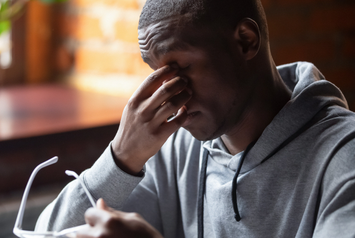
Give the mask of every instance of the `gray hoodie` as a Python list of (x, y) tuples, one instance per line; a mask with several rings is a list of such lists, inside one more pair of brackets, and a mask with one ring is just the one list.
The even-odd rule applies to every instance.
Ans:
[[(291, 99), (266, 128), (253, 147), (246, 154), (236, 181), (238, 186), (236, 190), (237, 204), (241, 219), (238, 223), (235, 218), (231, 196), (233, 178), (243, 153), (231, 156), (219, 138), (211, 141), (202, 142), (195, 139), (185, 129), (180, 129), (169, 138), (159, 152), (146, 163), (144, 178), (131, 176), (120, 170), (115, 164), (109, 147), (91, 168), (80, 174), (94, 198), (104, 198), (108, 205), (116, 209), (138, 212), (166, 237), (197, 237), (197, 217), (198, 192), (200, 184), (205, 183), (203, 218), (204, 237), (355, 237), (355, 114), (346, 109), (347, 104), (342, 94), (338, 88), (324, 79), (321, 73), (310, 63), (300, 62), (278, 67), (279, 72), (286, 84), (293, 92)], [(84, 213), (90, 204), (78, 182), (74, 181), (65, 187), (56, 200), (45, 209), (37, 223), (37, 230), (58, 230), (84, 223)], [(203, 150), (209, 151), (205, 181), (199, 181)]]

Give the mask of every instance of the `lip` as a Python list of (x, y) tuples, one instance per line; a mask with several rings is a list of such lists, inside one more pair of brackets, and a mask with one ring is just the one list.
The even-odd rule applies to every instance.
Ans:
[(198, 115), (198, 111), (196, 111), (194, 112), (188, 113), (188, 117), (194, 117), (197, 113)]
[(199, 114), (199, 112), (197, 111), (193, 111), (195, 112), (188, 113), (187, 119), (185, 121), (182, 126), (183, 127), (189, 126), (193, 121)]

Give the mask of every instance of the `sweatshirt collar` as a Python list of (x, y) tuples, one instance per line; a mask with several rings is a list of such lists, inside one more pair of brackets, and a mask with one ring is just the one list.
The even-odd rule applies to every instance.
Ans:
[(210, 156), (215, 162), (228, 168), (235, 172), (238, 166), (238, 164), (242, 155), (243, 155), (243, 151), (235, 155), (234, 156), (230, 154), (228, 150), (224, 144), (221, 138), (220, 138), (215, 139), (210, 141), (206, 141), (203, 145), (204, 148), (208, 150)]

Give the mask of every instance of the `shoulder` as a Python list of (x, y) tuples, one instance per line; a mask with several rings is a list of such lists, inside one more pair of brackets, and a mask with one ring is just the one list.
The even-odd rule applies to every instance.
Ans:
[(351, 180), (355, 180), (355, 113), (340, 107), (333, 106), (327, 109), (327, 115), (322, 122), (326, 125), (320, 137), (324, 137), (320, 140), (329, 145), (328, 147), (333, 148), (327, 152), (330, 159), (329, 158), (326, 168), (323, 180), (323, 189), (332, 189), (334, 193)]
[(331, 152), (332, 154), (332, 161), (338, 161), (343, 164), (347, 164), (349, 163), (355, 166), (355, 113), (344, 108), (337, 106), (332, 106), (324, 110), (324, 115), (323, 119), (318, 122), (318, 126), (320, 126), (321, 132), (317, 139), (324, 143), (328, 143), (332, 148)]
[(326, 137), (325, 139), (331, 140), (334, 142), (338, 141), (338, 142), (346, 140), (350, 141), (355, 139), (355, 113), (349, 110), (339, 106), (331, 106), (324, 109), (317, 115), (315, 119), (318, 122), (314, 126), (322, 129), (320, 133), (319, 137)]

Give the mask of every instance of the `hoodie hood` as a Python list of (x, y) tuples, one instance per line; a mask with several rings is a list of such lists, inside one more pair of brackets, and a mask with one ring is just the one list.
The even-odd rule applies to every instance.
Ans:
[(252, 169), (269, 158), (306, 129), (312, 125), (312, 119), (323, 109), (330, 106), (337, 105), (348, 109), (346, 100), (341, 91), (333, 84), (326, 80), (317, 68), (313, 64), (306, 62), (295, 63), (279, 66), (278, 70), (286, 85), (293, 91), (291, 99), (275, 117), (272, 121), (266, 128), (254, 146), (247, 155), (240, 173), (244, 173)]
[[(277, 67), (280, 75), (285, 83), (292, 92), (291, 99), (275, 117), (272, 121), (266, 128), (256, 143), (246, 156), (246, 157), (240, 172), (242, 174), (247, 172), (266, 160), (295, 137), (312, 124), (312, 119), (316, 116), (318, 112), (325, 108), (333, 105), (337, 105), (348, 109), (347, 101), (340, 90), (333, 84), (326, 80), (319, 70), (313, 64), (306, 62), (297, 62), (290, 64), (282, 65)], [(233, 156), (228, 153), (218, 137), (217, 141), (207, 142), (203, 145), (209, 152), (211, 156), (216, 162), (235, 169), (236, 168), (227, 165), (239, 163), (240, 154)], [(223, 159), (221, 159), (221, 152), (223, 155)], [(232, 161), (227, 163), (227, 159)]]

